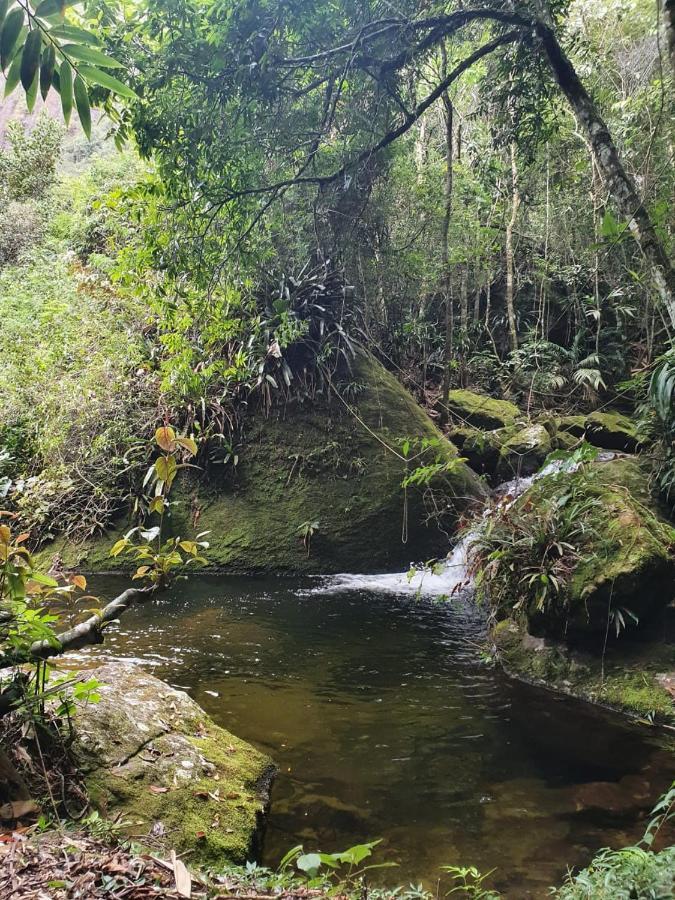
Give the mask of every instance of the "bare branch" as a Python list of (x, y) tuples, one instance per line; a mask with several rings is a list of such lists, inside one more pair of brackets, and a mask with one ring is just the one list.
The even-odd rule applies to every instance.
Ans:
[(17, 650), (0, 656), (0, 669), (4, 669), (41, 659), (47, 658), (89, 645), (103, 643), (103, 626), (115, 620), (136, 602), (142, 602), (151, 598), (157, 590), (153, 587), (146, 588), (129, 588), (105, 606), (99, 614), (93, 615), (83, 622), (57, 635), (58, 645), (45, 640), (34, 642), (28, 650), (24, 651)]

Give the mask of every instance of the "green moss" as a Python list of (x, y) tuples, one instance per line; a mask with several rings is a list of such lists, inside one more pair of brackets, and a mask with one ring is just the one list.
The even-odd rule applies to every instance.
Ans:
[(479, 558), (491, 563), (478, 571), (477, 588), (488, 599), (497, 618), (510, 617), (516, 609), (533, 633), (566, 640), (570, 644), (581, 644), (593, 635), (603, 637), (608, 630), (644, 628), (675, 596), (675, 530), (649, 492), (649, 470), (637, 458), (625, 458), (587, 465), (575, 472), (564, 471), (538, 479), (509, 509), (496, 510), (478, 541)]
[[(653, 719), (665, 723), (675, 721), (675, 708), (672, 696), (659, 682), (659, 675), (674, 663), (671, 648), (661, 643), (647, 642), (628, 644), (618, 641), (607, 648), (604, 659), (601, 652), (573, 652), (565, 644), (531, 637), (525, 630), (523, 623), (512, 619), (505, 619), (492, 626), (491, 633), (499, 660), (510, 675), (532, 683), (538, 683), (587, 701), (607, 706), (636, 717)], [(595, 651), (603, 649), (601, 641)]]
[(563, 432), (568, 433), (577, 438), (584, 436), (586, 428), (586, 418), (582, 415), (571, 415), (559, 417), (556, 421), (558, 432)]
[[(353, 372), (359, 391), (348, 409), (338, 396), (274, 412), (268, 419), (259, 413), (249, 420), (235, 476), (213, 476), (205, 483), (186, 477), (176, 485), (170, 525), (172, 533), (188, 537), (199, 531), (209, 531), (209, 567), (239, 572), (320, 573), (390, 569), (447, 552), (447, 534), (468, 502), (485, 497), (485, 490), (478, 478), (462, 463), (433, 483), (443, 515), (442, 528), (428, 519), (423, 487), (409, 487), (406, 498), (401, 483), (409, 469), (400, 457), (403, 439), (435, 443), (414, 465), (437, 458), (447, 462), (458, 459), (457, 449), (445, 439), (410, 395), (371, 355), (360, 353)], [(117, 534), (111, 533), (77, 548), (58, 543), (47, 549), (47, 556), (60, 551), (66, 565), (78, 566), (87, 571), (110, 571), (114, 566), (107, 553)], [(319, 522), (307, 553), (299, 529), (304, 522)]]
[(588, 416), (585, 421), (587, 439), (591, 443), (606, 449), (633, 452), (638, 448), (639, 441), (635, 425), (625, 416), (616, 412), (595, 412)]
[(244, 862), (255, 853), (274, 769), (270, 760), (259, 751), (218, 726), (187, 696), (133, 667), (113, 662), (92, 673), (102, 681), (100, 704), (79, 709), (76, 716), (77, 752), (93, 805), (105, 816), (119, 818), (127, 834), (143, 844), (150, 835), (180, 852), (191, 851), (191, 858), (200, 863)]
[(500, 400), (468, 390), (459, 389), (449, 391), (447, 402), (450, 413), (464, 425), (470, 425), (478, 428), (490, 430), (513, 425), (522, 415), (517, 406), (509, 401)]
[(511, 473), (526, 476), (532, 474), (540, 468), (552, 447), (551, 438), (546, 428), (541, 424), (533, 424), (517, 430), (506, 437), (502, 444), (499, 455), (498, 470), (500, 474), (507, 478)]

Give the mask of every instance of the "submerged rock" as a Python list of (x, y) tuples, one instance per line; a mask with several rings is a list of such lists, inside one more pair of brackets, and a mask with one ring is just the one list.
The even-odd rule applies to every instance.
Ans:
[(143, 844), (144, 838), (178, 852), (191, 851), (190, 860), (200, 863), (244, 862), (256, 856), (275, 769), (269, 758), (215, 724), (188, 695), (165, 684), (132, 664), (110, 663), (87, 673), (101, 682), (100, 701), (78, 708), (75, 723), (77, 752), (93, 804), (106, 817), (116, 816), (130, 836)]
[(459, 389), (448, 392), (447, 404), (450, 414), (459, 421), (460, 425), (467, 425), (486, 430), (492, 430), (512, 425), (520, 418), (522, 414), (516, 405), (508, 401), (497, 399), (465, 389)]
[[(258, 412), (248, 420), (235, 473), (209, 473), (209, 478), (177, 481), (169, 526), (172, 533), (189, 539), (200, 531), (209, 531), (208, 568), (235, 572), (324, 573), (390, 570), (407, 565), (411, 559), (425, 559), (447, 553), (448, 538), (466, 505), (486, 497), (486, 489), (470, 468), (458, 460), (458, 452), (398, 381), (372, 356), (362, 351), (355, 362), (351, 385), (339, 395), (329, 389), (327, 395), (273, 410), (268, 417)], [(81, 546), (54, 544), (46, 553), (60, 552), (66, 565), (92, 572), (115, 571), (122, 560), (109, 558), (109, 547), (128, 526), (125, 522), (121, 527)], [(455, 463), (447, 472), (439, 472), (429, 485), (412, 485), (404, 492), (402, 480), (415, 466), (432, 462)], [(410, 464), (403, 459), (403, 441), (409, 441)], [(303, 529), (313, 532), (303, 542)]]

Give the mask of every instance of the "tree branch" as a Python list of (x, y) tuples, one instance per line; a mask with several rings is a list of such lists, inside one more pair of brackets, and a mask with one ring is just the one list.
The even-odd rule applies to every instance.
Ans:
[(517, 40), (521, 35), (521, 31), (515, 29), (493, 39), (476, 50), (455, 67), (424, 100), (419, 103), (412, 112), (408, 114), (400, 125), (386, 133), (378, 142), (364, 150), (333, 173), (322, 175), (292, 176), (286, 179), (267, 185), (262, 185), (229, 193), (217, 206), (220, 207), (236, 199), (276, 192), (297, 185), (314, 185), (325, 186), (345, 177), (349, 171), (359, 165), (406, 133), (424, 113), (451, 85), (457, 78), (478, 61), (503, 45)]
[(83, 622), (57, 635), (57, 645), (45, 640), (35, 642), (26, 650), (15, 650), (0, 656), (0, 670), (62, 654), (68, 651), (103, 642), (103, 626), (115, 620), (136, 602), (142, 602), (152, 597), (156, 590), (153, 586), (148, 588), (129, 588), (105, 606), (101, 611)]

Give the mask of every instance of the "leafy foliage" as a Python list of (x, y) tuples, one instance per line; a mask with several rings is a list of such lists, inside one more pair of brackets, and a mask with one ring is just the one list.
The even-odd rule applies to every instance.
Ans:
[(53, 88), (60, 96), (64, 120), (68, 124), (74, 102), (83, 129), (87, 137), (91, 137), (91, 104), (101, 102), (112, 119), (120, 120), (120, 114), (114, 103), (114, 98), (134, 99), (137, 94), (126, 84), (107, 70), (121, 68), (122, 64), (101, 51), (99, 38), (87, 28), (87, 15), (73, 10), (79, 3), (67, 3), (63, 0), (46, 0), (33, 6), (21, 0), (11, 0), (0, 5), (0, 63), (5, 76), (5, 97), (12, 93), (20, 83), (25, 93), (28, 110), (32, 111), (39, 91), (44, 101)]

